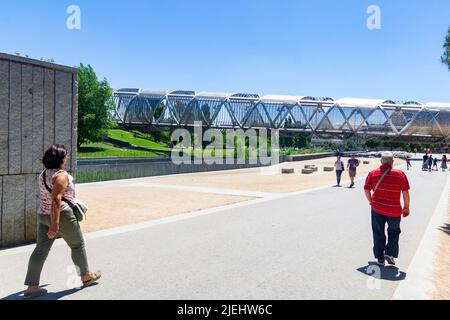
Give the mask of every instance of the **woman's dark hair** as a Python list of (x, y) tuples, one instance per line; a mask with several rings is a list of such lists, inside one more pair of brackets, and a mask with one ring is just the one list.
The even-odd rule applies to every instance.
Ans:
[(63, 164), (64, 159), (67, 155), (67, 151), (64, 145), (60, 144), (55, 144), (47, 150), (44, 154), (42, 161), (42, 162), (46, 169), (57, 169), (61, 168), (62, 162)]

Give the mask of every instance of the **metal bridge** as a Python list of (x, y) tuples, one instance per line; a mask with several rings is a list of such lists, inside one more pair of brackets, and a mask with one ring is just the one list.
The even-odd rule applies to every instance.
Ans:
[(323, 98), (299, 96), (211, 93), (197, 93), (193, 91), (156, 91), (126, 88), (114, 91), (115, 112), (114, 120), (128, 128), (192, 127), (195, 121), (201, 121), (204, 127), (223, 129), (279, 129), (281, 133), (301, 133), (318, 137), (327, 137), (348, 138), (354, 136), (369, 137), (373, 136), (394, 138), (401, 141), (422, 142), (448, 142), (450, 138), (450, 103), (442, 103), (432, 102), (424, 104), (415, 101), (403, 102), (388, 100), (343, 98), (338, 100), (328, 97)]

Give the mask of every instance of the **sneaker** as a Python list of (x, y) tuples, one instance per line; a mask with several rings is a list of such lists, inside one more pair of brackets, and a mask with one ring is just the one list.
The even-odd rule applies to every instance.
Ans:
[(386, 255), (385, 254), (385, 259), (387, 262), (389, 266), (395, 266), (395, 261), (394, 257)]
[(353, 188), (355, 184), (353, 183), (351, 183), (349, 187), (349, 188)]
[(385, 264), (385, 260), (383, 259), (377, 259), (377, 265), (382, 266), (386, 265)]

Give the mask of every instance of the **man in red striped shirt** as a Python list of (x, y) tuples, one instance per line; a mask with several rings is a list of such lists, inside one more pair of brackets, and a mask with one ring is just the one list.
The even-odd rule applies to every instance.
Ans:
[[(402, 215), (405, 219), (409, 214), (410, 197), (409, 192), (410, 186), (407, 178), (404, 172), (393, 169), (394, 158), (392, 152), (383, 152), (381, 160), (381, 167), (369, 173), (366, 179), (364, 188), (366, 197), (372, 208), (372, 227), (374, 244), (373, 251), (379, 265), (384, 265), (386, 260), (389, 265), (394, 266), (395, 262), (394, 258), (398, 258), (399, 250), (399, 236), (401, 232), (400, 225)], [(388, 226), (387, 233), (387, 244), (386, 239), (385, 228), (386, 222)], [(403, 197), (403, 208), (400, 201), (401, 194)]]

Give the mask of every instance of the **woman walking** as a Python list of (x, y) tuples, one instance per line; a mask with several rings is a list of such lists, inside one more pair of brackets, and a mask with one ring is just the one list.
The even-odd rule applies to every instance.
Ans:
[(448, 166), (448, 161), (446, 155), (443, 155), (442, 159), (441, 160), (441, 167), (443, 172), (445, 172), (447, 170)]
[(335, 186), (340, 187), (341, 177), (345, 167), (344, 164), (345, 163), (341, 160), (341, 156), (338, 156), (334, 166), (335, 166), (336, 171), (337, 185)]
[(72, 259), (76, 267), (84, 287), (90, 286), (102, 277), (100, 272), (89, 272), (84, 240), (79, 223), (72, 209), (66, 201), (74, 203), (74, 188), (73, 177), (64, 170), (67, 159), (67, 152), (64, 146), (56, 144), (49, 148), (45, 153), (42, 161), (46, 169), (41, 174), (39, 178), (40, 202), (40, 207), (37, 218), (37, 244), (30, 258), (25, 283), (28, 287), (24, 294), (24, 298), (34, 298), (47, 293), (47, 290), (39, 287), (40, 280), (40, 276), (44, 263), (55, 240), (58, 235), (62, 237), (71, 249)]

